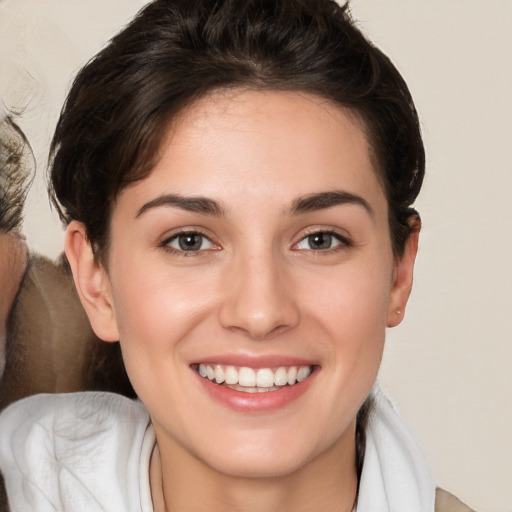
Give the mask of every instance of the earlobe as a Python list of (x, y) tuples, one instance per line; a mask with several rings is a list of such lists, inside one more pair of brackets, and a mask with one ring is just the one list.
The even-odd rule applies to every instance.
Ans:
[(75, 284), (79, 297), (88, 316), (93, 330), (100, 339), (111, 342), (118, 341), (119, 337), (109, 278), (102, 264), (94, 256), (92, 248), (86, 234), (84, 224), (73, 220), (66, 229), (65, 246), (65, 252), (71, 268)]
[(402, 322), (407, 302), (412, 288), (414, 265), (418, 248), (419, 233), (421, 228), (421, 222), (418, 216), (410, 219), (411, 232), (406, 242), (403, 254), (395, 263), (395, 269), (388, 307), (387, 326), (394, 327)]

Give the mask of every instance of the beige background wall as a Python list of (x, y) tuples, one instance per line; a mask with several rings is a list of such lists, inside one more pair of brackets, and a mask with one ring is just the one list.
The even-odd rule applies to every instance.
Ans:
[[(428, 172), (424, 191), (417, 205), (423, 217), (423, 230), (414, 291), (404, 324), (389, 332), (381, 378), (382, 385), (391, 393), (419, 439), (441, 483), (481, 512), (512, 512), (512, 293), (512, 0), (437, 0), (353, 0), (353, 11), (365, 32), (391, 57), (408, 81), (422, 119), (428, 154)], [(46, 150), (69, 81), (79, 67), (145, 2), (138, 0), (0, 0), (0, 97), (8, 108), (24, 110), (21, 124), (33, 146), (38, 162), (38, 174), (30, 195), (25, 230), (32, 247), (53, 257), (59, 252), (63, 233), (48, 207), (44, 183)]]

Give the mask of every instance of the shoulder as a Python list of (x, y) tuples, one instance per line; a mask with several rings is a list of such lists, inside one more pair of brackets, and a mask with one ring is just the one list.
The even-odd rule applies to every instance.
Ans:
[(149, 417), (147, 411), (141, 403), (113, 393), (101, 392), (79, 392), (62, 394), (39, 394), (18, 401), (8, 407), (0, 414), (1, 438), (2, 442), (8, 435), (28, 437), (34, 430), (44, 429), (47, 433), (52, 435), (63, 432), (69, 433), (73, 432), (75, 437), (83, 432), (95, 431), (114, 428), (121, 422), (126, 427), (130, 425), (135, 428), (140, 424), (148, 425)]
[(457, 498), (448, 492), (441, 488), (437, 488), (436, 491), (435, 512), (476, 512), (466, 505)]
[(110, 393), (73, 393), (62, 395), (37, 395), (20, 401), (8, 407), (0, 416), (0, 468), (4, 476), (7, 493), (12, 511), (31, 510), (45, 511), (62, 510), (87, 511), (94, 504), (115, 504), (114, 510), (131, 510), (128, 503), (140, 503), (139, 488), (139, 470), (149, 423), (149, 415), (141, 403)]

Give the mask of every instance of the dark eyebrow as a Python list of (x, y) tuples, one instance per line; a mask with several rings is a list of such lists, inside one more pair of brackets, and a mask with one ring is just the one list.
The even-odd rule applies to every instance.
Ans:
[(152, 208), (163, 207), (176, 207), (181, 209), (206, 215), (221, 216), (225, 215), (224, 209), (222, 207), (218, 202), (208, 198), (202, 197), (188, 197), (172, 194), (167, 194), (158, 197), (144, 204), (138, 211), (136, 217), (137, 218)]
[(344, 191), (337, 190), (333, 191), (317, 193), (304, 196), (297, 199), (293, 202), (290, 210), (293, 215), (330, 208), (334, 206), (348, 204), (353, 204), (362, 206), (370, 215), (372, 217), (374, 217), (374, 211), (368, 202), (363, 198), (357, 195)]

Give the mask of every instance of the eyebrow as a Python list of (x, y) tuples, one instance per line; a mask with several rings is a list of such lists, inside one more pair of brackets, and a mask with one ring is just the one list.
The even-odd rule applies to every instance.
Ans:
[(341, 190), (334, 190), (334, 191), (315, 193), (300, 197), (293, 202), (291, 208), (291, 213), (295, 215), (320, 210), (327, 209), (339, 205), (352, 204), (361, 206), (369, 213), (371, 217), (374, 217), (374, 210), (366, 200), (360, 196)]
[[(373, 217), (374, 211), (368, 202), (360, 196), (344, 191), (337, 190), (310, 194), (298, 198), (292, 202), (290, 209), (290, 213), (294, 215), (331, 208), (338, 205), (353, 204), (361, 206)], [(137, 212), (136, 219), (149, 210), (160, 207), (175, 207), (196, 213), (221, 217), (226, 215), (225, 210), (220, 203), (212, 199), (204, 197), (187, 197), (174, 194), (165, 194), (154, 199), (144, 204)]]
[(225, 212), (221, 205), (215, 200), (203, 197), (188, 197), (172, 194), (167, 194), (158, 197), (144, 204), (137, 212), (136, 219), (149, 210), (158, 207), (176, 207), (184, 210), (207, 215), (220, 216), (224, 216)]

